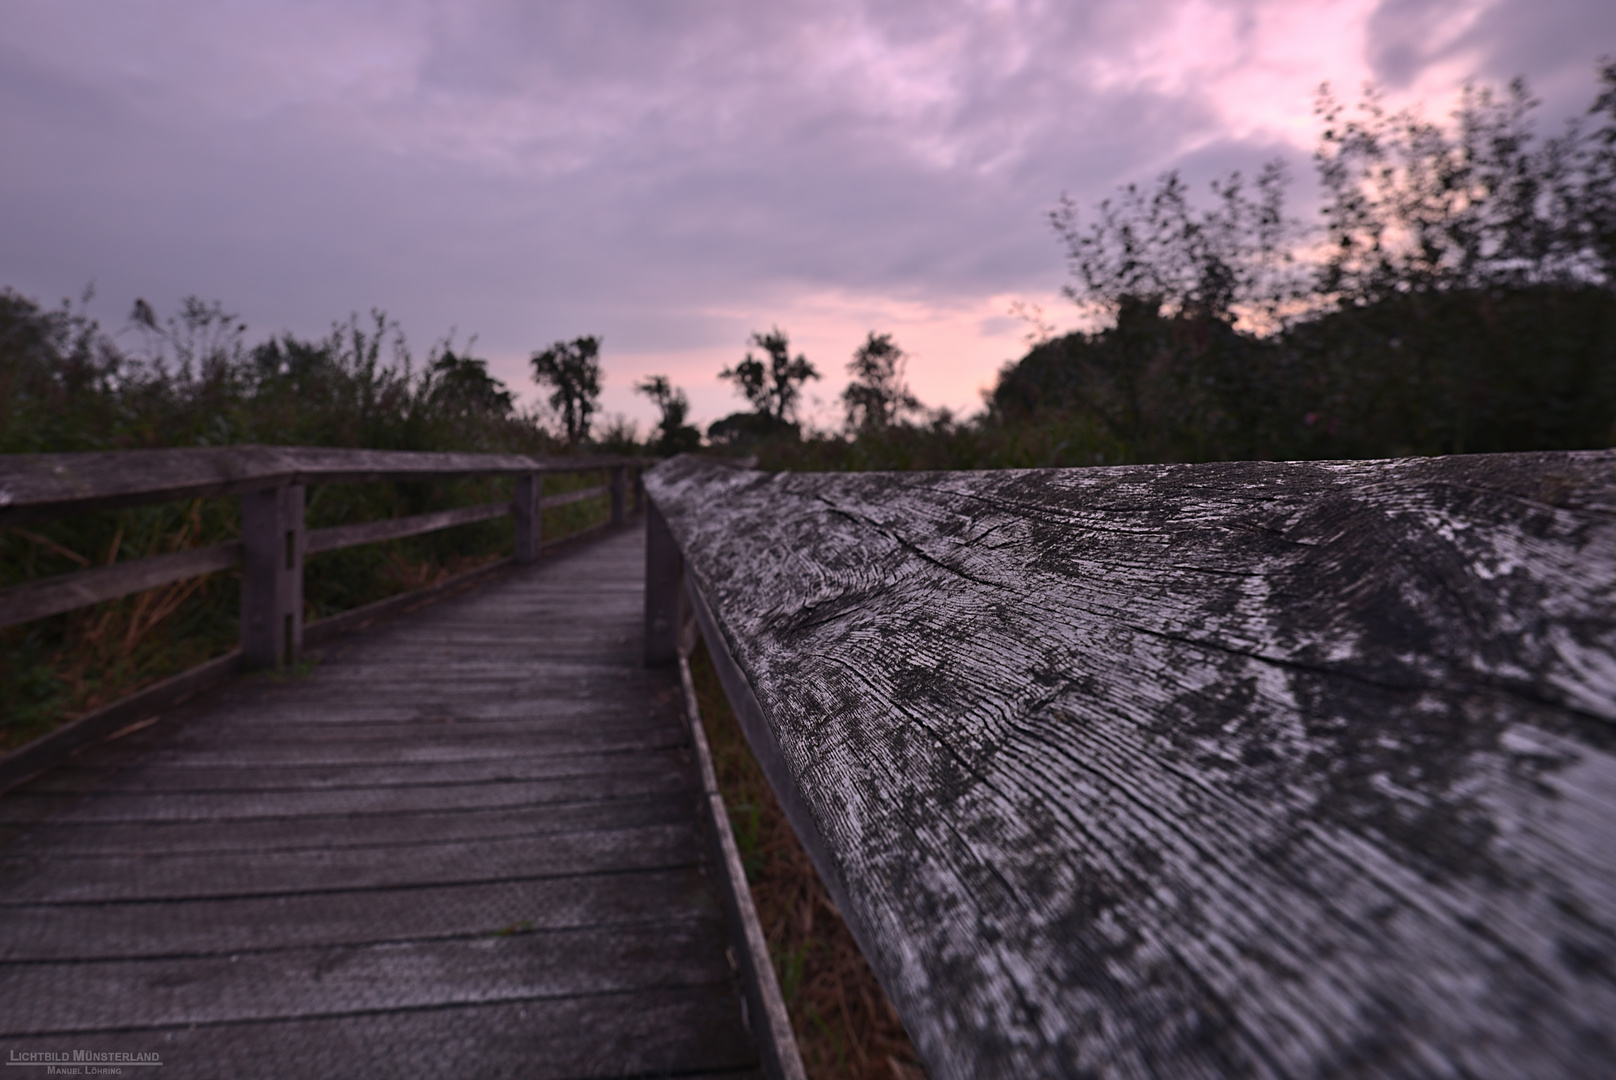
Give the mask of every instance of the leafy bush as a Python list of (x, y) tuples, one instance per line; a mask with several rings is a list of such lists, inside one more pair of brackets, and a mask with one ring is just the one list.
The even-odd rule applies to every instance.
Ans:
[(1148, 190), (1132, 184), (1085, 216), (1067, 199), (1050, 216), (1071, 261), (1069, 296), (1101, 324), (1099, 329), (1040, 341), (1019, 361), (1003, 368), (983, 415), (970, 423), (904, 424), (847, 439), (763, 440), (759, 461), (771, 468), (944, 468), (1254, 459), (1353, 458), (1609, 446), (1616, 440), (1616, 61), (1600, 68), (1601, 90), (1587, 113), (1553, 138), (1537, 140), (1529, 122), (1535, 103), (1520, 80), (1503, 92), (1470, 86), (1446, 127), (1411, 111), (1389, 113), (1373, 92), (1351, 113), (1323, 89), (1317, 110), (1323, 125), (1316, 158), (1325, 199), (1322, 229), (1310, 230), (1285, 215), (1285, 172), (1271, 164), (1249, 186), (1238, 172), (1214, 184), (1211, 209), (1197, 209), (1176, 172)]

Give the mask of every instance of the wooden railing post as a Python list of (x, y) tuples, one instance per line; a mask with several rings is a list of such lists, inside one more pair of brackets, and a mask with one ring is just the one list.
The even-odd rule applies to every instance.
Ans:
[(644, 484), (644, 474), (645, 470), (643, 465), (636, 465), (633, 471), (634, 478), (632, 487), (633, 495), (632, 513), (638, 514), (644, 511), (646, 498)]
[(612, 466), (610, 487), (611, 507), (611, 522), (614, 526), (623, 524), (626, 519), (627, 469), (625, 465)]
[(243, 566), (241, 614), (241, 643), (244, 660), (250, 668), (278, 668), (296, 663), (302, 646), (302, 629), (305, 486), (295, 484), (248, 493), (242, 496)]
[(515, 521), (515, 562), (520, 563), (531, 563), (538, 560), (542, 546), (541, 495), (543, 477), (541, 473), (529, 473), (516, 478), (513, 514)]
[(648, 504), (646, 515), (645, 634), (645, 663), (647, 667), (656, 667), (674, 663), (678, 657), (682, 570), (682, 559), (666, 522), (653, 502)]

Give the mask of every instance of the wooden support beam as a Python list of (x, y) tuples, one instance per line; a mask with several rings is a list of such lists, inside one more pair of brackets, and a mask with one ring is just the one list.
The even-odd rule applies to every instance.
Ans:
[(251, 669), (274, 669), (294, 664), (301, 650), (302, 628), (305, 488), (299, 484), (248, 493), (242, 497), (242, 513), (244, 556), (241, 613), (242, 650), (244, 662)]
[(610, 483), (611, 505), (611, 524), (620, 526), (626, 519), (627, 495), (627, 467), (623, 465), (612, 466)]
[(748, 1008), (748, 1025), (759, 1051), (764, 1074), (771, 1080), (807, 1080), (805, 1071), (746, 876), (740, 853), (717, 780), (688, 661), (689, 652), (681, 632), (679, 665), (687, 725), (702, 784), (708, 829), (721, 882), (725, 912), (731, 931), (732, 950), (738, 961)]
[(646, 518), (645, 633), (645, 663), (647, 667), (658, 667), (674, 663), (678, 657), (678, 643), (682, 581), (682, 560), (664, 519), (653, 500), (648, 507)]
[(542, 521), (541, 500), (543, 475), (536, 473), (528, 473), (517, 477), (512, 510), (515, 521), (515, 561), (524, 565), (538, 560), (542, 547)]
[(313, 554), (371, 543), (399, 539), (506, 516), (513, 512), (512, 502), (497, 502), (375, 522), (323, 528), (309, 531), (306, 537), (306, 554)]
[(933, 1077), (1423, 1075), (1568, 1078), (1608, 1074), (1616, 1031), (1616, 664), (1616, 452), (1596, 451), (1364, 462), (1234, 463), (981, 473), (761, 475), (688, 458), (663, 464), (646, 477), (665, 568), (682, 562), (734, 664), (777, 756), (783, 782), (823, 842), (824, 876)]

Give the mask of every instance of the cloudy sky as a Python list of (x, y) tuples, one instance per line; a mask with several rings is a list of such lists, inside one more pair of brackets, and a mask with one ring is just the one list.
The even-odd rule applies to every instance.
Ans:
[(0, 20), (0, 283), (51, 304), (96, 283), (92, 313), (117, 329), (137, 296), (166, 311), (188, 293), (219, 300), (246, 319), (254, 339), (282, 330), (315, 337), (347, 313), (382, 306), (401, 321), (418, 356), (453, 328), (528, 398), (527, 355), (560, 337), (603, 336), (606, 410), (647, 421), (652, 411), (631, 389), (647, 373), (669, 373), (707, 421), (741, 406), (716, 371), (742, 357), (749, 332), (779, 325), (824, 373), (815, 420), (830, 426), (846, 360), (868, 330), (888, 331), (912, 354), (911, 381), (925, 403), (970, 410), (1027, 332), (1010, 305), (1037, 303), (1058, 326), (1074, 319), (1058, 296), (1065, 267), (1044, 216), (1064, 191), (1087, 206), (1121, 184), (1177, 167), (1196, 180), (1283, 155), (1294, 164), (1297, 206), (1306, 204), (1313, 90), (1326, 79), (1351, 98), (1366, 79), (1440, 114), (1467, 75), (1498, 82), (1523, 73), (1544, 102), (1543, 127), (1592, 100), (1596, 58), (1616, 52), (1616, 5), (1607, 0), (981, 0), (753, 2), (734, 0), (320, 0), (3, 0)]

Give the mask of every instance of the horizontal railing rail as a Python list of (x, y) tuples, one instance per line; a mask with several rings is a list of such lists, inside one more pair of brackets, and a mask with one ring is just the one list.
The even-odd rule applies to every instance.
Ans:
[(64, 514), (199, 497), (231, 495), (290, 485), (440, 478), (473, 475), (519, 476), (593, 471), (627, 465), (642, 467), (644, 459), (611, 456), (546, 459), (512, 455), (250, 446), (0, 456), (0, 527), (59, 517)]
[(1607, 1073), (1616, 1031), (1616, 487), (1616, 451), (1359, 462), (1220, 464), (934, 474), (763, 474), (684, 457), (648, 472), (646, 663), (674, 663), (682, 626), (694, 619), (760, 766), (933, 1077), (1427, 1075), (1577, 1077)]
[(244, 547), (239, 540), (94, 568), (0, 590), (0, 628), (74, 610), (196, 577), (241, 566)]

